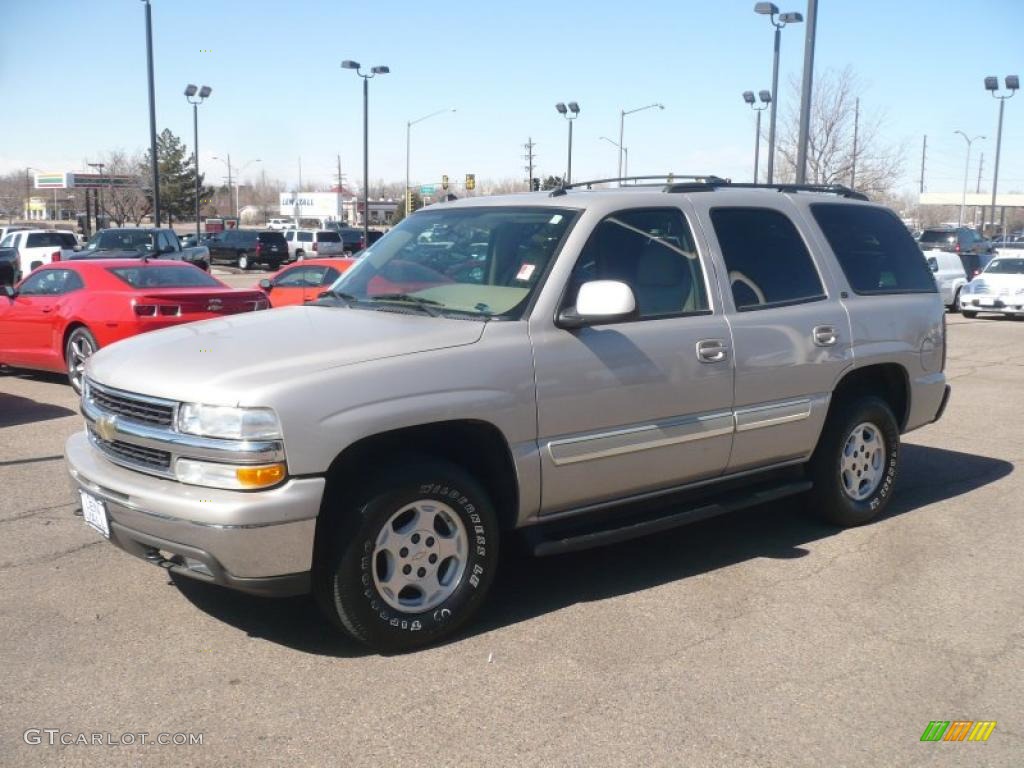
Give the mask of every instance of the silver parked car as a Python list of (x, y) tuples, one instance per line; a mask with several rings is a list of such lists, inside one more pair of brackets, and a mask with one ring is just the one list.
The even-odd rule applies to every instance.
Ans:
[[(891, 498), (899, 466), (900, 435), (939, 419), (946, 403), (944, 307), (925, 258), (895, 214), (842, 188), (751, 187), (711, 178), (649, 186), (472, 198), (417, 211), (384, 236), (314, 304), (230, 317), (149, 333), (101, 350), (89, 360), (82, 406), (87, 429), (68, 439), (65, 459), (86, 520), (121, 549), (189, 577), (260, 594), (314, 593), (327, 616), (341, 629), (376, 649), (399, 652), (451, 634), (479, 608), (493, 579), (501, 544), (518, 531), (538, 556), (608, 544), (772, 499), (804, 493), (813, 511), (840, 527), (863, 524), (882, 514)], [(671, 497), (671, 507), (630, 502)]]

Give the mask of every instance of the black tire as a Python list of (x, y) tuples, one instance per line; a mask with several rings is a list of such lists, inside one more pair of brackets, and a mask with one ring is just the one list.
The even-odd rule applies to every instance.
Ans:
[(962, 310), (961, 314), (964, 318), (971, 319), (976, 318), (979, 312), (974, 311)]
[(81, 394), (81, 389), (84, 363), (86, 359), (98, 350), (99, 346), (93, 334), (84, 325), (74, 329), (68, 337), (65, 347), (65, 360), (69, 382), (76, 393)]
[(959, 312), (959, 300), (961, 292), (961, 288), (959, 288), (955, 291), (953, 299), (952, 304), (948, 306), (949, 313), (955, 313)]
[[(364, 644), (380, 652), (404, 652), (430, 644), (457, 631), (480, 607), (492, 582), (498, 563), (499, 526), (493, 505), (480, 484), (458, 466), (446, 462), (417, 457), (394, 458), (391, 468), (380, 472), (367, 483), (365, 493), (352, 498), (350, 488), (334, 488), (327, 494), (321, 514), (333, 515), (318, 532), (318, 543), (313, 572), (313, 589), (321, 609), (331, 622)], [(377, 584), (383, 553), (374, 554), (384, 527), (418, 500), (438, 502), (457, 515), (466, 536), (466, 561), (444, 600), (424, 611), (402, 610), (390, 603)], [(423, 538), (424, 546), (407, 558), (420, 565), (430, 539)], [(453, 566), (446, 558), (437, 564), (438, 576), (446, 565)]]
[[(900, 445), (899, 427), (889, 405), (882, 399), (875, 397), (863, 397), (837, 403), (828, 418), (809, 466), (810, 476), (814, 486), (809, 499), (812, 511), (828, 522), (845, 527), (865, 524), (882, 513), (890, 501), (897, 477)], [(856, 429), (864, 424), (873, 427), (884, 445), (859, 457), (857, 453), (843, 457), (849, 441), (857, 442)], [(854, 498), (846, 487), (846, 477), (857, 483), (862, 476), (867, 477), (869, 465), (876, 466), (877, 482), (873, 489), (867, 479), (863, 489), (866, 494), (861, 498)], [(857, 462), (857, 472), (843, 472), (844, 462)], [(874, 464), (874, 453), (880, 454), (878, 466)]]
[(295, 261), (300, 262), (304, 260), (305, 254), (303, 250), (297, 250), (295, 256)]

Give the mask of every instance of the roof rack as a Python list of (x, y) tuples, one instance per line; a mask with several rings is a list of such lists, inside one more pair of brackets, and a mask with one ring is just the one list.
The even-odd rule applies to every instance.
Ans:
[(756, 183), (733, 183), (727, 180), (709, 180), (704, 181), (670, 184), (665, 187), (664, 191), (668, 193), (677, 193), (711, 191), (719, 187), (724, 187), (746, 189), (774, 189), (780, 192), (788, 193), (803, 192), (813, 192), (833, 194), (852, 199), (868, 201), (867, 195), (840, 184), (798, 184), (784, 183), (778, 184)]
[(674, 184), (677, 179), (691, 181), (697, 183), (720, 184), (728, 184), (729, 180), (710, 174), (690, 175), (669, 173), (656, 175), (615, 177), (582, 181), (562, 185), (550, 191), (549, 196), (559, 196), (565, 194), (568, 189), (583, 188), (591, 189), (594, 184), (619, 183), (622, 187), (624, 182), (633, 182), (624, 186), (661, 187)]

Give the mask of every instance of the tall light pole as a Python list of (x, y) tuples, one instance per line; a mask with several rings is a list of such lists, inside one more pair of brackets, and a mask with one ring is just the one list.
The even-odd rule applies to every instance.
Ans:
[(568, 107), (565, 103), (560, 102), (555, 105), (556, 111), (562, 115), (568, 122), (568, 152), (567, 171), (565, 177), (564, 184), (571, 184), (572, 162), (572, 147), (573, 121), (578, 118), (580, 110), (578, 103), (573, 101), (568, 103)]
[(604, 140), (616, 147), (619, 152), (623, 154), (625, 158), (624, 169), (624, 175), (628, 178), (628, 147), (619, 146), (619, 143), (606, 136), (602, 136), (598, 139)]
[(161, 220), (158, 161), (154, 88), (154, 76), (151, 9), (150, 0), (142, 0), (145, 4), (145, 15), (148, 79), (150, 130), (151, 169), (153, 189), (153, 214), (154, 226), (159, 227)]
[(761, 113), (771, 105), (772, 101), (772, 97), (770, 92), (766, 90), (759, 90), (759, 96), (762, 106), (756, 106), (755, 96), (752, 91), (747, 91), (743, 92), (743, 99), (756, 113), (755, 149), (754, 154), (754, 166), (753, 181), (756, 185), (758, 181), (759, 167), (759, 155), (761, 123)]
[(405, 204), (405, 215), (408, 216), (411, 212), (410, 159), (411, 135), (411, 127), (416, 124), (441, 114), (448, 112), (456, 112), (456, 108), (446, 108), (434, 112), (414, 120), (407, 121), (406, 163)]
[(787, 24), (803, 22), (803, 16), (797, 12), (780, 13), (778, 7), (772, 2), (757, 2), (754, 8), (755, 13), (769, 16), (770, 21), (774, 28), (773, 68), (771, 94), (771, 107), (768, 143), (767, 180), (769, 184), (773, 183), (774, 177), (774, 162), (778, 91), (778, 83), (781, 37), (781, 31)]
[(984, 136), (976, 136), (972, 138), (962, 131), (958, 130), (953, 132), (963, 137), (967, 145), (967, 151), (965, 163), (965, 170), (961, 204), (958, 219), (958, 227), (962, 226), (965, 212), (965, 206), (969, 169), (971, 148), (973, 141), (987, 138)]
[(648, 105), (630, 110), (620, 110), (620, 131), (618, 144), (620, 148), (618, 172), (619, 183), (621, 187), (621, 180), (623, 177), (623, 154), (622, 147), (624, 143), (624, 119), (627, 115), (653, 108), (657, 108), (664, 111), (664, 105), (660, 103), (654, 103)]
[(371, 68), (368, 74), (361, 73), (361, 65), (357, 62), (350, 60), (343, 60), (341, 64), (341, 68), (353, 70), (363, 79), (363, 136), (364, 142), (363, 165), (364, 174), (363, 195), (364, 236), (363, 243), (364, 248), (369, 247), (369, 226), (368, 163), (368, 82), (375, 76), (390, 73), (389, 66), (378, 65)]
[(811, 103), (812, 93), (818, 0), (808, 0), (807, 23), (805, 34), (804, 56), (802, 77), (798, 135), (796, 182), (801, 185), (806, 182), (807, 152), (809, 141)]
[[(94, 193), (96, 200), (96, 214), (97, 230), (101, 229), (99, 222), (99, 216), (102, 209), (104, 208), (102, 204), (103, 198), (101, 185)], [(103, 171), (106, 166), (106, 163), (87, 163), (88, 166), (92, 168), (97, 169), (101, 177), (101, 182), (103, 179)]]
[(198, 126), (197, 107), (211, 94), (212, 89), (205, 85), (198, 89), (194, 84), (188, 84), (184, 92), (187, 102), (193, 105), (194, 139), (194, 162), (195, 184), (195, 221), (196, 245), (200, 242), (200, 182), (198, 148)]
[[(998, 78), (990, 76), (984, 78), (984, 88), (990, 92), (993, 97), (999, 99), (999, 113), (996, 151), (993, 174), (992, 207), (991, 213), (994, 225), (995, 219), (997, 189), (1003, 118), (1005, 101), (1013, 96), (1019, 88), (1019, 79), (1017, 75), (1007, 75), (1004, 80), (1006, 90), (1010, 92), (1006, 95), (998, 95)], [(1005, 240), (1005, 221), (1002, 221), (1002, 235)], [(984, 221), (981, 226), (984, 227)]]

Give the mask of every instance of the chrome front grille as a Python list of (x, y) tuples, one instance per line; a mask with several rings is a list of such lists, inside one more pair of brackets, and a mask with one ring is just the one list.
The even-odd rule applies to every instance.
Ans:
[(117, 415), (135, 422), (152, 426), (171, 427), (174, 421), (175, 405), (170, 402), (136, 396), (102, 387), (90, 381), (86, 385), (87, 396), (96, 406), (104, 412)]
[(169, 451), (158, 450), (118, 440), (108, 441), (99, 436), (94, 430), (90, 428), (89, 433), (91, 441), (97, 448), (114, 462), (135, 468), (164, 473), (170, 472), (171, 460), (171, 455)]

